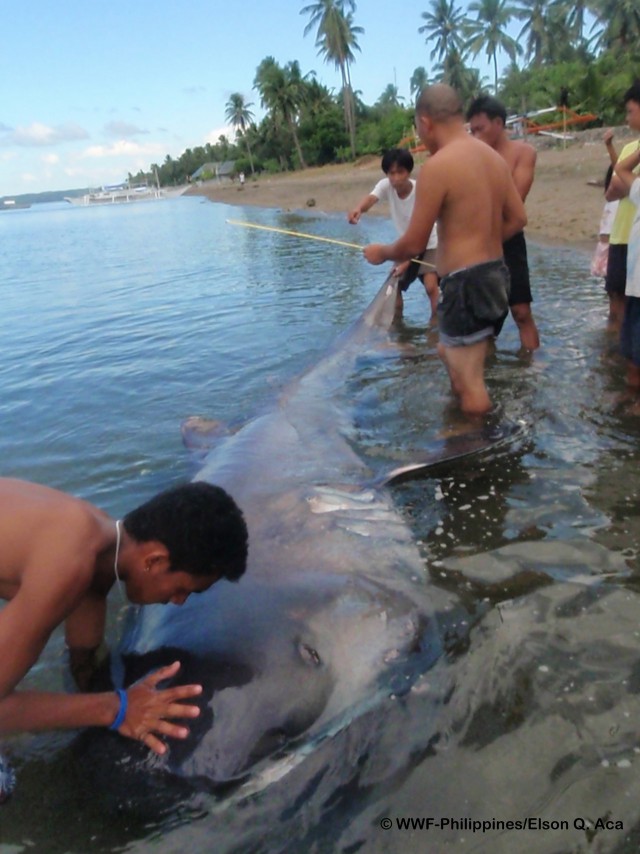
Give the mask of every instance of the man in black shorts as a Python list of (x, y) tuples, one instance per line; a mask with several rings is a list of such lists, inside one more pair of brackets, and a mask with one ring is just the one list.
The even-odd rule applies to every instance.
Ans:
[[(514, 182), (523, 202), (525, 201), (533, 182), (537, 151), (530, 145), (522, 141), (509, 139), (506, 129), (506, 110), (498, 100), (490, 96), (480, 96), (471, 103), (466, 115), (472, 135), (491, 146), (507, 162)], [(503, 243), (504, 260), (510, 272), (511, 288), (509, 302), (510, 311), (518, 328), (522, 347), (527, 350), (536, 350), (540, 344), (537, 328), (531, 310), (532, 299), (525, 237), (522, 231)]]

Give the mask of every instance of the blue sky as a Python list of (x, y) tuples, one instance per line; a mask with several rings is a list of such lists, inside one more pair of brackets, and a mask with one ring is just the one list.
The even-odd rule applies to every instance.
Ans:
[[(257, 120), (264, 114), (252, 86), (256, 68), (262, 59), (271, 54), (281, 65), (297, 58), (304, 74), (314, 69), (320, 82), (337, 92), (341, 86), (338, 74), (317, 55), (314, 34), (302, 35), (308, 18), (299, 14), (306, 0), (246, 0), (238, 4), (193, 0), (0, 0), (3, 25), (0, 37), (0, 196), (114, 183), (170, 155), (177, 158), (186, 148), (216, 141), (226, 130), (225, 105), (231, 93), (239, 91), (250, 101)], [(400, 94), (409, 99), (409, 80), (415, 68), (422, 65), (431, 72), (430, 48), (417, 30), (424, 22), (420, 14), (430, 8), (428, 0), (404, 0), (396, 4), (383, 0), (359, 0), (354, 22), (366, 31), (358, 37), (361, 50), (352, 69), (352, 83), (366, 103), (373, 104), (390, 82), (398, 86)], [(486, 67), (478, 56), (478, 66), (486, 74)]]

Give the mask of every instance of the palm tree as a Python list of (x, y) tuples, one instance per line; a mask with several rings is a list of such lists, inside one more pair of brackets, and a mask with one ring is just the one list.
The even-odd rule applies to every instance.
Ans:
[(276, 125), (281, 121), (286, 125), (291, 133), (301, 168), (306, 168), (305, 162), (297, 133), (297, 120), (306, 96), (305, 83), (300, 71), (299, 63), (295, 61), (289, 62), (284, 68), (280, 67), (273, 57), (266, 57), (257, 68), (254, 84), (260, 95), (262, 104), (270, 113)]
[(637, 44), (640, 39), (640, 7), (637, 0), (594, 0), (590, 9), (596, 16), (597, 21), (594, 27), (598, 25), (602, 26), (602, 30), (598, 34), (598, 45), (602, 47), (611, 47), (618, 46), (624, 49)]
[(463, 30), (466, 19), (461, 7), (455, 7), (454, 0), (430, 0), (432, 11), (421, 13), (421, 17), (427, 22), (417, 29), (419, 33), (426, 33), (425, 39), (428, 45), (430, 40), (435, 39), (435, 45), (430, 55), (431, 60), (436, 59), (442, 63), (450, 52), (455, 51), (459, 57), (463, 57), (465, 53), (465, 42)]
[(424, 67), (420, 66), (415, 69), (410, 80), (410, 92), (415, 101), (422, 91), (428, 84), (428, 76)]
[(341, 73), (343, 100), (345, 113), (345, 123), (350, 139), (352, 154), (355, 158), (355, 110), (351, 83), (350, 66), (355, 60), (354, 51), (360, 49), (356, 37), (364, 32), (363, 28), (354, 25), (353, 14), (356, 9), (355, 0), (316, 0), (316, 2), (302, 7), (300, 14), (309, 15), (309, 21), (304, 30), (305, 37), (313, 28), (316, 28), (316, 44), (319, 54), (325, 56), (325, 61), (333, 63)]
[[(539, 66), (550, 55), (550, 39), (552, 35), (549, 25), (549, 19), (551, 0), (518, 0), (518, 4), (515, 10), (515, 16), (525, 22), (518, 35), (518, 41), (526, 34), (526, 42), (525, 53), (527, 61), (532, 61), (534, 66)], [(553, 37), (558, 34), (553, 33)]]
[(575, 45), (579, 45), (583, 40), (583, 36), (586, 16), (594, 4), (591, 0), (554, 0), (553, 6), (558, 8), (566, 23), (566, 27), (569, 33), (570, 38)]
[(471, 69), (467, 67), (463, 58), (456, 48), (452, 48), (447, 54), (442, 62), (435, 69), (438, 79), (455, 89), (463, 103), (480, 94), (483, 82), (477, 69)]
[(515, 40), (507, 34), (506, 27), (517, 10), (512, 6), (508, 5), (508, 0), (473, 0), (468, 7), (468, 11), (477, 13), (475, 20), (469, 21), (465, 29), (471, 41), (467, 48), (475, 57), (484, 49), (486, 53), (488, 60), (493, 62), (494, 72), (494, 95), (498, 90), (498, 78), (497, 55), (499, 51), (504, 51), (513, 63), (521, 49)]
[(401, 105), (401, 101), (405, 99), (399, 95), (397, 86), (389, 83), (377, 101), (375, 106), (384, 109), (400, 107)]
[(254, 116), (249, 108), (254, 104), (251, 102), (247, 103), (241, 93), (232, 93), (226, 105), (225, 113), (225, 117), (232, 125), (236, 131), (236, 134), (242, 136), (246, 146), (252, 174), (255, 174), (252, 154), (247, 134), (247, 130), (254, 120)]

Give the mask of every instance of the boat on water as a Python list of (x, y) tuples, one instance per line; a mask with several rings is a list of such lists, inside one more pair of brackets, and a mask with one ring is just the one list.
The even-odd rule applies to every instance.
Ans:
[(29, 203), (19, 202), (13, 199), (4, 199), (0, 204), (0, 210), (17, 210), (30, 208), (31, 206)]
[(131, 185), (127, 182), (121, 184), (111, 185), (105, 185), (100, 189), (75, 197), (65, 197), (65, 201), (74, 205), (85, 206), (116, 204), (123, 204), (171, 198), (175, 198), (184, 192), (185, 187), (169, 188), (152, 187), (147, 184), (141, 184)]

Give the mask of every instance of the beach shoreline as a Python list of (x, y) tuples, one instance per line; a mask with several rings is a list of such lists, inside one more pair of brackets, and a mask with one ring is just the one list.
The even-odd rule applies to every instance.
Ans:
[[(542, 245), (564, 245), (592, 251), (597, 240), (598, 227), (604, 202), (603, 182), (609, 161), (602, 139), (603, 129), (582, 132), (569, 142), (529, 139), (538, 149), (535, 181), (526, 203), (529, 221), (526, 230), (529, 240)], [(236, 206), (253, 206), (291, 211), (311, 210), (332, 214), (342, 213), (346, 215), (382, 176), (379, 156), (366, 156), (353, 163), (332, 165), (273, 175), (248, 176), (245, 184), (210, 181), (189, 189), (186, 194), (203, 196), (213, 202)], [(615, 129), (615, 143), (619, 150), (635, 137), (625, 128)], [(388, 216), (387, 206), (379, 204), (366, 215)], [(424, 156), (418, 154), (414, 173), (415, 177)]]

